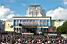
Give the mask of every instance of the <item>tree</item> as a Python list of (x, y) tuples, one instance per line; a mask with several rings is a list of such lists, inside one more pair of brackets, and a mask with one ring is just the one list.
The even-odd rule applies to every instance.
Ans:
[(62, 34), (67, 34), (67, 21), (65, 21), (61, 27), (60, 25), (57, 29), (57, 32), (64, 33)]

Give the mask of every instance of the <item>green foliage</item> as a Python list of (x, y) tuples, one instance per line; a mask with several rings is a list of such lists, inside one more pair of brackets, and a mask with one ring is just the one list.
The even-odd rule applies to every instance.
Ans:
[(63, 34), (67, 34), (67, 21), (65, 21), (61, 27), (60, 25), (57, 29), (57, 32), (59, 32)]

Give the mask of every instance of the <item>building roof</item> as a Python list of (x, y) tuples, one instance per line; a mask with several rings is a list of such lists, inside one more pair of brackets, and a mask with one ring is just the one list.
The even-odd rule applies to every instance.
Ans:
[(55, 20), (51, 20), (54, 21), (65, 21), (62, 19), (53, 19)]
[(39, 17), (35, 17), (23, 16), (15, 16), (12, 18), (52, 18), (49, 16), (45, 17), (47, 16)]
[(31, 5), (28, 7), (40, 7), (40, 5)]

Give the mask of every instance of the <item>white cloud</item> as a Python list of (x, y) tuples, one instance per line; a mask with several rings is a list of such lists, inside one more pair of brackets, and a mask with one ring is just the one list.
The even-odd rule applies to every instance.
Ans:
[(67, 0), (64, 0), (64, 4), (67, 4)]
[(49, 10), (46, 14), (47, 16), (51, 16), (53, 18), (51, 19), (56, 19), (67, 20), (67, 9), (60, 7), (57, 8), (53, 10)]
[(5, 8), (4, 6), (0, 6), (0, 20), (6, 20), (12, 18), (14, 15), (15, 17), (14, 11), (10, 11), (12, 10), (9, 8)]

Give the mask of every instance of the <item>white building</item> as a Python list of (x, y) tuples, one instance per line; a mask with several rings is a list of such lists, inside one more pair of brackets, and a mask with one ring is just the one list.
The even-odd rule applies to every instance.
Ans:
[(46, 16), (44, 9), (41, 8), (40, 5), (30, 5), (27, 11), (27, 16), (35, 17), (39, 17)]
[(56, 29), (63, 24), (64, 20), (52, 20), (52, 26), (55, 27), (56, 27)]
[(12, 26), (12, 21), (8, 20), (6, 20), (5, 23), (5, 28), (4, 26), (5, 32), (14, 32), (14, 30)]
[[(51, 17), (46, 17), (46, 15), (43, 10), (40, 6), (41, 5), (33, 5), (29, 6), (29, 7), (27, 11), (27, 15), (29, 16), (17, 16), (13, 17), (13, 21), (14, 27), (15, 32), (18, 32), (19, 30), (19, 32), (23, 30), (32, 31), (37, 32), (44, 31), (42, 32), (47, 32), (49, 27), (51, 26)], [(22, 26), (19, 26), (20, 23)]]

